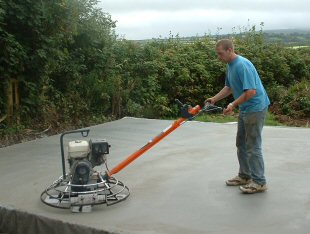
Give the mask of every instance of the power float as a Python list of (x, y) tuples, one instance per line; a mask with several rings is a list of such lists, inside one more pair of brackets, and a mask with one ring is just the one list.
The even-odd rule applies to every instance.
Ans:
[[(71, 209), (72, 212), (90, 212), (93, 206), (103, 204), (112, 205), (125, 200), (130, 194), (128, 187), (112, 176), (120, 171), (180, 126), (186, 122), (192, 120), (202, 113), (222, 111), (222, 108), (208, 103), (202, 108), (198, 105), (194, 107), (182, 103), (176, 99), (176, 102), (180, 105), (181, 113), (181, 118), (176, 120), (158, 135), (149, 141), (142, 147), (138, 150), (130, 155), (111, 170), (108, 169), (106, 155), (108, 155), (110, 146), (108, 142), (104, 139), (76, 140), (68, 142), (67, 159), (69, 167), (68, 173), (66, 169), (66, 162), (64, 154), (64, 147), (63, 140), (65, 135), (79, 133), (86, 138), (91, 130), (88, 129), (63, 132), (60, 137), (61, 158), (62, 166), (62, 175), (41, 193), (41, 201), (47, 205), (57, 208), (66, 209)], [(105, 164), (107, 170), (103, 172), (94, 168), (98, 166)]]

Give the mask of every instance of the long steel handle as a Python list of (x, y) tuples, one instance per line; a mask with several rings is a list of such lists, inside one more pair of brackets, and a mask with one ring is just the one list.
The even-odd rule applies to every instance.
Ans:
[[(184, 122), (188, 119), (184, 118), (180, 118), (172, 123), (172, 124), (162, 131), (162, 132), (147, 143), (141, 148), (132, 154), (130, 155), (124, 160), (107, 173), (107, 176), (110, 177), (114, 174), (118, 173), (121, 170), (127, 166), (133, 161), (144, 153), (168, 135), (177, 128)], [(189, 111), (190, 114), (195, 115), (201, 110), (201, 107), (198, 105), (193, 108), (190, 108)]]

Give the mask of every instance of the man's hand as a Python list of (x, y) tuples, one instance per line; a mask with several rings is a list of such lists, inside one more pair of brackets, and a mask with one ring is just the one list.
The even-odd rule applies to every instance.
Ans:
[(229, 103), (225, 109), (223, 111), (224, 116), (225, 115), (229, 115), (233, 113), (234, 106), (233, 103)]
[(214, 105), (215, 103), (215, 99), (213, 98), (209, 98), (205, 100), (207, 101), (204, 102), (205, 106), (207, 103)]

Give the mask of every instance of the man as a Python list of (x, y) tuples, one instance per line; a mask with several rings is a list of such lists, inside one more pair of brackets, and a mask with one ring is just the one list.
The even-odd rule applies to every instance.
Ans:
[(264, 162), (261, 145), (262, 141), (261, 135), (268, 107), (270, 103), (269, 99), (256, 70), (253, 64), (247, 59), (235, 53), (232, 40), (224, 39), (217, 42), (216, 46), (216, 50), (219, 60), (227, 64), (225, 85), (223, 89), (214, 96), (206, 100), (206, 102), (213, 104), (226, 97), (232, 94), (234, 98), (233, 102), (228, 104), (228, 106), (224, 109), (223, 114), (227, 115), (232, 113), (235, 108), (239, 107), (238, 127), (236, 141), (238, 161), (239, 163), (239, 172), (237, 176), (225, 182), (229, 186), (238, 186), (243, 193), (255, 193), (267, 190), (266, 181), (264, 174)]

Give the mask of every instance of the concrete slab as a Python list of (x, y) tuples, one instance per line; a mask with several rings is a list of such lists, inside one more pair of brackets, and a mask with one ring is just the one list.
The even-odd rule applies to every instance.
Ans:
[[(269, 189), (266, 193), (247, 195), (241, 194), (238, 188), (225, 186), (224, 181), (237, 173), (238, 167), (235, 146), (236, 125), (195, 122), (187, 122), (115, 176), (129, 187), (131, 194), (127, 200), (113, 206), (95, 206), (92, 213), (75, 214), (67, 210), (56, 209), (45, 205), (40, 201), (40, 193), (62, 174), (59, 143), (59, 135), (45, 138), (0, 149), (0, 206), (60, 221), (65, 224), (75, 224), (104, 231), (126, 233), (267, 233), (310, 233), (310, 188), (309, 184), (310, 164), (310, 129), (302, 128), (264, 127), (263, 144), (265, 157), (266, 173)], [(106, 138), (111, 145), (108, 163), (111, 168), (142, 146), (173, 121), (127, 118), (91, 127), (90, 138)], [(79, 138), (79, 134), (66, 136), (65, 141)]]

